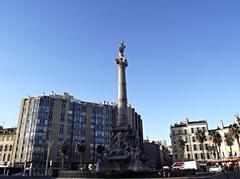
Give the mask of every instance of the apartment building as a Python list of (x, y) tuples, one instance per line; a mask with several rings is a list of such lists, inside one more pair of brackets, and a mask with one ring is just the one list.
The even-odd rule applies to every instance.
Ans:
[[(35, 97), (29, 97), (22, 100), (16, 134), (16, 138), (13, 149), (13, 154), (12, 163), (16, 166), (24, 166), (24, 168), (28, 168), (31, 166), (33, 170), (40, 167), (44, 169), (47, 158), (52, 163), (53, 167), (59, 167), (61, 162), (59, 147), (65, 140), (68, 145), (68, 153), (66, 157), (66, 165), (72, 168), (76, 168), (80, 161), (80, 154), (76, 150), (76, 145), (79, 141), (84, 140), (86, 145), (86, 150), (83, 157), (83, 163), (96, 163), (96, 150), (98, 145), (102, 145), (108, 147), (110, 140), (112, 126), (115, 124), (117, 112), (117, 108), (116, 104), (108, 104), (107, 102), (97, 103), (82, 101), (74, 98), (67, 93), (63, 95), (52, 94)], [(128, 106), (128, 112), (129, 126), (134, 130), (137, 136), (141, 139), (140, 145), (143, 146), (142, 133), (142, 120), (140, 115), (135, 112), (135, 109)]]
[[(203, 120), (195, 121), (190, 121), (187, 119), (177, 124), (175, 124), (170, 126), (170, 136), (172, 145), (173, 161), (175, 162), (185, 160), (190, 160), (203, 161), (204, 159), (208, 160), (212, 158), (211, 152), (209, 149), (208, 130), (208, 126), (207, 121)], [(203, 148), (205, 152), (205, 157), (203, 156), (202, 151), (202, 145), (198, 142), (196, 138), (195, 133), (198, 130), (205, 131), (206, 139), (203, 144)], [(177, 147), (177, 142), (179, 138), (182, 138), (186, 143), (185, 147), (184, 156), (182, 156), (181, 151), (180, 152), (178, 145)]]
[[(224, 126), (223, 121), (221, 121), (220, 127), (216, 128), (218, 129), (213, 129), (209, 130), (209, 132), (212, 131), (218, 132), (219, 133), (221, 137), (221, 141), (220, 146), (217, 145), (216, 149), (215, 147), (215, 152), (214, 150), (212, 151), (213, 157), (213, 158), (217, 159), (219, 153), (219, 158), (222, 159), (228, 158), (231, 157), (240, 156), (240, 150), (236, 139), (229, 133), (230, 129), (230, 126)], [(211, 141), (210, 140), (210, 144), (213, 149), (215, 144)], [(229, 136), (231, 139), (229, 143), (226, 141)]]
[(11, 163), (13, 147), (16, 134), (16, 128), (3, 128), (1, 125), (0, 128), (0, 167), (8, 166), (8, 167), (12, 166), (12, 161)]

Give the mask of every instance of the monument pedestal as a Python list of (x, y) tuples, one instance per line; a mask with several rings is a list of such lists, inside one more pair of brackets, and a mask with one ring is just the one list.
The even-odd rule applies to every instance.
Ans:
[(97, 172), (101, 173), (105, 173), (106, 175), (111, 174), (122, 174), (128, 172), (142, 172), (147, 171), (147, 169), (142, 163), (140, 160), (133, 161), (131, 160), (120, 160), (122, 159), (114, 160), (108, 160), (104, 159), (97, 163)]
[(134, 132), (131, 128), (117, 127), (112, 130), (112, 134), (110, 147), (106, 150), (104, 155), (97, 164), (97, 172), (102, 173), (109, 173), (115, 172), (119, 173), (130, 172), (140, 172), (147, 171), (147, 169), (143, 163), (142, 164), (141, 157), (142, 153), (140, 149), (140, 139), (136, 137), (135, 133)]

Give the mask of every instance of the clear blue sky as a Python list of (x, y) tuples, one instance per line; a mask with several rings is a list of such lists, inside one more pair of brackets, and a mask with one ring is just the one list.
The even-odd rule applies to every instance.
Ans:
[(46, 0), (38, 1), (20, 1), (2, 0), (0, 6), (0, 124), (4, 123), (6, 127), (16, 126), (19, 112), (21, 98), (29, 96), (37, 96), (52, 91), (62, 94), (65, 90), (76, 98), (89, 101), (99, 102), (105, 100), (113, 103), (117, 98), (117, 67), (114, 60), (121, 40), (125, 40), (127, 46), (126, 53), (129, 63), (127, 70), (128, 94), (129, 101), (144, 118), (144, 134), (151, 139), (169, 139), (169, 125), (187, 118), (194, 119), (207, 119), (211, 128), (217, 127), (219, 120), (224, 120), (227, 125), (233, 122), (235, 113), (240, 113), (240, 85), (239, 81), (240, 73), (240, 10), (240, 1), (200, 0), (179, 1), (161, 0), (142, 1), (138, 0), (114, 0), (50, 1)]

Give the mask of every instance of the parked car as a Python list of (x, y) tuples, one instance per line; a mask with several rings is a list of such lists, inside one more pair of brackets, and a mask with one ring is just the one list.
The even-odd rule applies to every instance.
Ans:
[(223, 170), (221, 166), (219, 165), (214, 165), (216, 166), (212, 166), (209, 168), (209, 172), (222, 172)]

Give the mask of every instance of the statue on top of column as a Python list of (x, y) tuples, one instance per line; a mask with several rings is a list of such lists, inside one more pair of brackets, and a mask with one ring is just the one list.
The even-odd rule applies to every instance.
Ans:
[(119, 48), (119, 55), (120, 59), (122, 57), (124, 57), (124, 50), (126, 47), (124, 43), (124, 41), (121, 41)]

